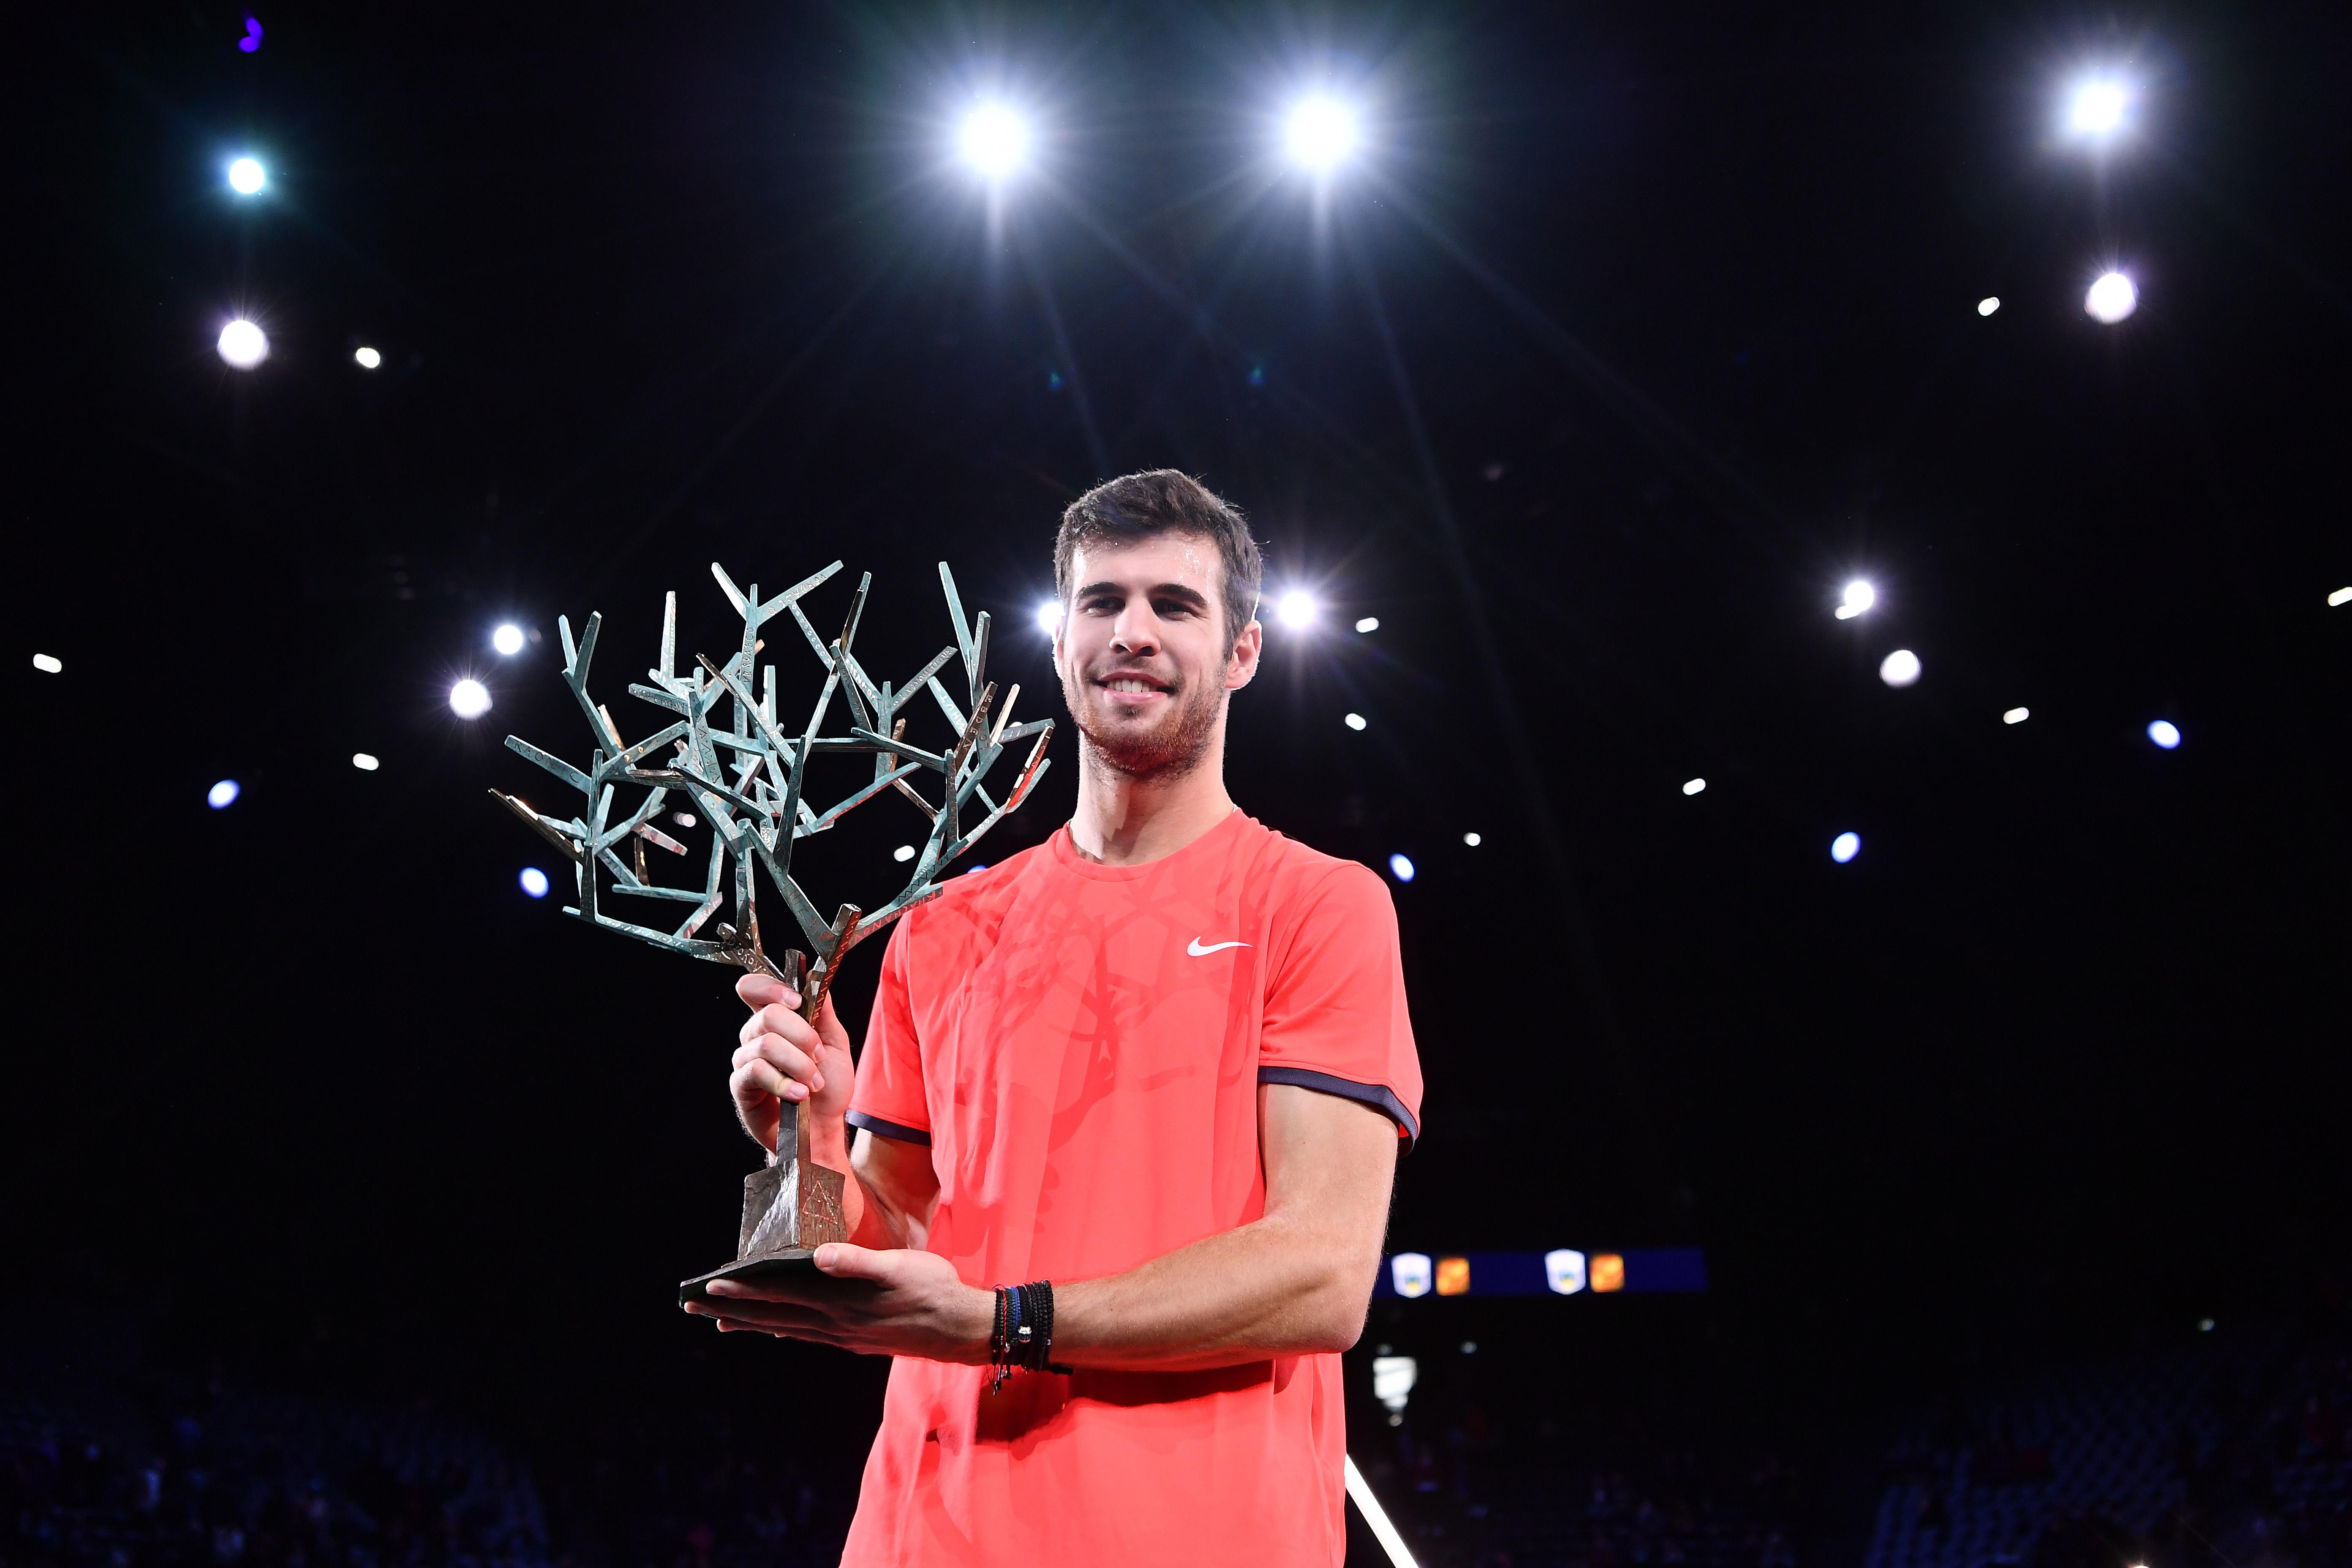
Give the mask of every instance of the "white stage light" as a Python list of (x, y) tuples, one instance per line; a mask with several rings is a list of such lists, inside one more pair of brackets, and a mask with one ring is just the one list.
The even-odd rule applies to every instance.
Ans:
[(2030, 709), (2021, 706), (2005, 710), (2001, 717), (2005, 725), (2014, 725), (2026, 721), (2030, 715)]
[(2336, 607), (2352, 602), (2352, 585), (2336, 589), (2328, 595), (2326, 602), (2329, 607)]
[(1391, 873), (1400, 883), (1410, 883), (1414, 878), (1416, 870), (1411, 859), (1401, 852), (1391, 855), (1388, 864)]
[(1303, 590), (1291, 590), (1282, 594), (1277, 600), (1276, 609), (1277, 620), (1286, 627), (1296, 630), (1307, 629), (1315, 624), (1319, 615), (1319, 605), (1312, 594)]
[(355, 349), (353, 356), (355, 362), (360, 367), (370, 370), (380, 368), (382, 362), (381, 353), (374, 347), (362, 345)]
[(1703, 792), (1706, 787), (1706, 781), (1702, 777), (1695, 777), (1685, 782), (1682, 786), (1682, 793), (1687, 796), (1692, 796)]
[(1475, 830), (1463, 834), (1463, 842), (1466, 847), (1475, 847), (1480, 846), (1483, 841), (1482, 835)]
[(1035, 624), (1041, 632), (1050, 637), (1056, 636), (1063, 621), (1064, 614), (1063, 605), (1057, 601), (1047, 601), (1037, 605), (1034, 616)]
[(2177, 748), (2182, 742), (2181, 731), (2172, 723), (2162, 719), (2150, 722), (2147, 729), (2147, 733), (2151, 742), (2162, 749), (2169, 750)]
[(1370, 633), (1379, 629), (1381, 623), (1377, 617), (1368, 616), (1359, 619), (1354, 626), (1354, 629), (1360, 634)]
[(1353, 108), (1328, 96), (1315, 95), (1295, 103), (1285, 122), (1285, 149), (1293, 163), (1318, 174), (1330, 173), (1357, 151), (1361, 142), (1360, 121)]
[(504, 656), (512, 656), (520, 653), (525, 645), (525, 635), (520, 626), (509, 623), (499, 626), (493, 633), (492, 643), (496, 651)]
[(46, 673), (60, 673), (62, 669), (62, 662), (54, 656), (43, 653), (34, 655), (32, 662), (36, 668)]
[(381, 764), (377, 756), (363, 752), (352, 753), (352, 764), (360, 771), (378, 771)]
[(1862, 841), (1858, 833), (1848, 831), (1839, 834), (1832, 841), (1830, 851), (1832, 860), (1840, 864), (1847, 863), (1854, 859), (1861, 850)]
[(2080, 136), (2101, 140), (2110, 137), (2123, 128), (2129, 106), (2129, 92), (2122, 83), (2112, 79), (2095, 79), (2078, 83), (2071, 97), (2068, 114), (2068, 128)]
[(2084, 300), (2085, 312), (2104, 324), (2116, 324), (2136, 312), (2139, 299), (2136, 286), (2130, 278), (2118, 271), (2110, 271), (2098, 278), (2087, 290)]
[(261, 329), (250, 321), (240, 318), (229, 321), (223, 329), (216, 342), (216, 351), (222, 360), (234, 369), (253, 370), (268, 357), (269, 348), (268, 338)]
[(917, 852), (911, 845), (901, 845), (892, 851), (893, 861), (903, 864), (913, 859)]
[(1843, 601), (1835, 612), (1837, 619), (1853, 618), (1864, 613), (1874, 606), (1876, 598), (1874, 586), (1866, 580), (1854, 580), (1844, 586)]
[(1362, 731), (1368, 727), (1368, 721), (1359, 713), (1349, 712), (1344, 715), (1343, 722), (1352, 731)]
[(266, 169), (258, 161), (251, 157), (241, 157), (233, 161), (227, 167), (227, 180), (232, 188), (240, 195), (249, 195), (260, 193), (267, 182)]
[(545, 898), (550, 890), (550, 880), (545, 872), (536, 867), (527, 867), (520, 873), (519, 881), (521, 889), (530, 897), (535, 900)]
[(449, 704), (453, 711), (461, 718), (470, 720), (478, 718), (488, 712), (493, 705), (490, 695), (483, 684), (470, 678), (459, 680), (452, 688), (449, 696)]
[(1879, 667), (1880, 679), (1889, 687), (1900, 689), (1916, 684), (1922, 673), (1922, 665), (1917, 656), (1909, 649), (1897, 649), (1886, 656)]
[(1028, 122), (1012, 109), (1001, 103), (986, 103), (967, 111), (958, 130), (958, 153), (968, 165), (990, 180), (1001, 180), (1018, 171), (1028, 160), (1032, 138)]
[(1981, 317), (1989, 317), (2000, 308), (2001, 300), (1996, 296), (1989, 296), (1979, 300), (1977, 307), (1978, 314)]
[(212, 785), (205, 795), (208, 806), (216, 810), (225, 809), (237, 799), (241, 792), (238, 783), (232, 779), (223, 779)]

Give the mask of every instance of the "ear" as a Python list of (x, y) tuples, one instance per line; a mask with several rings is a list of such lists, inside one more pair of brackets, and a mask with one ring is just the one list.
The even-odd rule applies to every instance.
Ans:
[(1235, 641), (1225, 673), (1224, 689), (1229, 691), (1240, 689), (1249, 684), (1257, 671), (1263, 648), (1263, 628), (1259, 622), (1254, 619), (1242, 631)]

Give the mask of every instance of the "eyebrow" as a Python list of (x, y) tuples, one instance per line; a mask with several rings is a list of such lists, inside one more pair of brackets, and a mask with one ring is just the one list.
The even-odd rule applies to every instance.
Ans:
[[(1206, 609), (1210, 603), (1206, 596), (1194, 588), (1181, 583), (1167, 583), (1156, 585), (1145, 591), (1147, 597), (1166, 597), (1177, 599), (1194, 608)], [(1123, 584), (1108, 581), (1100, 581), (1080, 586), (1073, 595), (1074, 602), (1098, 594), (1124, 595), (1129, 591)]]

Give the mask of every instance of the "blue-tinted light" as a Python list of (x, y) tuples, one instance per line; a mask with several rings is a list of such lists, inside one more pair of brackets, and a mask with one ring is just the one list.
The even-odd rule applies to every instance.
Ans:
[(240, 795), (240, 785), (233, 779), (223, 779), (211, 786), (206, 795), (206, 800), (209, 806), (215, 810), (224, 809), (233, 804)]
[(1394, 853), (1389, 858), (1389, 867), (1393, 877), (1401, 883), (1409, 883), (1414, 879), (1416, 872), (1412, 861), (1402, 853)]
[(545, 898), (550, 890), (550, 879), (544, 871), (535, 867), (527, 867), (520, 871), (519, 879), (522, 891), (534, 900)]
[(2177, 748), (2181, 742), (2182, 736), (2179, 729), (2171, 722), (2160, 719), (2150, 723), (2146, 731), (2151, 742), (2162, 749), (2169, 750)]
[(1832, 841), (1830, 853), (1834, 862), (1841, 864), (1848, 863), (1857, 857), (1862, 847), (1862, 840), (1857, 833), (1849, 831), (1839, 834)]

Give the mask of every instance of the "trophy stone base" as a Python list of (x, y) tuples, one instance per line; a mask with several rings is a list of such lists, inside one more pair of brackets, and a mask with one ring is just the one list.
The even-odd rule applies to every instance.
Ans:
[(737, 1260), (679, 1284), (679, 1302), (708, 1299), (705, 1289), (711, 1280), (795, 1277), (811, 1279), (824, 1278), (812, 1260), (815, 1247), (848, 1239), (843, 1200), (845, 1179), (841, 1173), (804, 1161), (799, 1152), (807, 1146), (805, 1104), (779, 1131), (782, 1148), (775, 1164), (746, 1175)]

